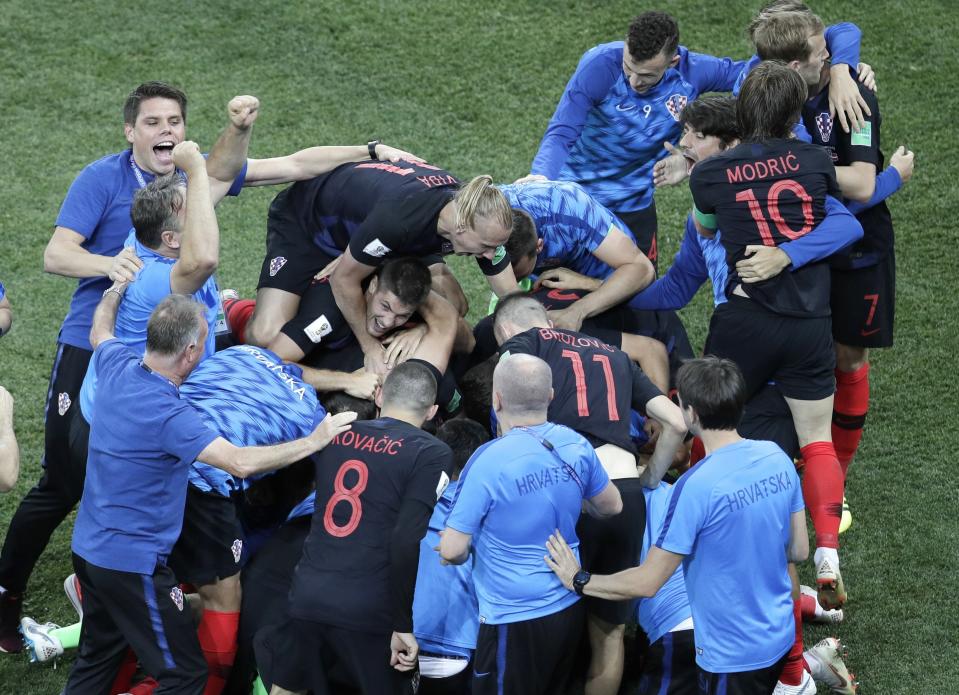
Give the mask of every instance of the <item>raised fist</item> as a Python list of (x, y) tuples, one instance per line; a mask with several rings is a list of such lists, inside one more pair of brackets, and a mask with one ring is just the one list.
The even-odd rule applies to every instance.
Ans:
[(249, 95), (240, 95), (235, 97), (228, 103), (228, 113), (231, 123), (237, 128), (241, 130), (245, 130), (251, 127), (257, 118), (259, 106), (259, 101), (256, 97)]
[(199, 147), (194, 141), (184, 141), (177, 144), (173, 149), (172, 156), (175, 166), (189, 174), (198, 167), (205, 167), (205, 161), (200, 152)]

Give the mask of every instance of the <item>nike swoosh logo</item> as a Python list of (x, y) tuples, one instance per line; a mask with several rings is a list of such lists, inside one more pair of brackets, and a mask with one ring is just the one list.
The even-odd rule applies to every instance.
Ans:
[(489, 672), (479, 673), (474, 670), (474, 677), (481, 678), (490, 675), (491, 672)]
[(866, 337), (867, 337), (874, 334), (879, 332), (880, 329), (876, 328), (878, 329), (873, 329), (868, 331), (864, 330), (861, 331), (861, 336)]
[(636, 108), (635, 104), (617, 104), (615, 108), (618, 111), (623, 112), (632, 110)]

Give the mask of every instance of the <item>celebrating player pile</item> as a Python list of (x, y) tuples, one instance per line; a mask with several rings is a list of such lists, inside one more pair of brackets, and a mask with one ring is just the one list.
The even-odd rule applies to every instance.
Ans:
[[(0, 651), (45, 662), (77, 649), (63, 693), (516, 693), (743, 694), (857, 692), (835, 636), (803, 650), (802, 619), (838, 626), (853, 605), (840, 568), (839, 536), (850, 524), (844, 480), (859, 443), (869, 405), (868, 350), (893, 344), (896, 253), (887, 198), (912, 176), (913, 154), (900, 147), (884, 171), (874, 74), (859, 59), (860, 31), (849, 23), (828, 27), (799, 0), (777, 0), (760, 9), (748, 28), (758, 54), (749, 60), (718, 59), (680, 46), (677, 19), (649, 11), (632, 20), (625, 39), (588, 49), (568, 83), (526, 177), (510, 185), (485, 174), (466, 181), (408, 152), (372, 140), (359, 146), (310, 146), (284, 157), (248, 158), (260, 101), (240, 95), (228, 104), (228, 124), (206, 157), (185, 135), (187, 96), (161, 81), (139, 85), (125, 102), (124, 133), (130, 148), (86, 166), (67, 192), (43, 260), (46, 271), (80, 280), (60, 333), (45, 411), (44, 474), (13, 515), (0, 556)], [(219, 287), (216, 274), (232, 231), (222, 229), (214, 206), (243, 187), (287, 184), (260, 213), (266, 256), (231, 270), (258, 277), (255, 301)], [(21, 616), (28, 579), (52, 533), (78, 503), (66, 589), (82, 620), (64, 629)], [(678, 256), (657, 281), (655, 188), (689, 180), (691, 206)], [(443, 258), (450, 253), (475, 257), (494, 295), (490, 315), (471, 327), (465, 287)], [(694, 350), (676, 313), (710, 279), (715, 307), (703, 350)], [(12, 487), (20, 470), (11, 396), (0, 386), (0, 490)], [(651, 640), (639, 683), (624, 682), (631, 622)], [(815, 529), (814, 588), (798, 584), (809, 552), (806, 510)], [(11, 329), (11, 306), (0, 283), (0, 337)]]

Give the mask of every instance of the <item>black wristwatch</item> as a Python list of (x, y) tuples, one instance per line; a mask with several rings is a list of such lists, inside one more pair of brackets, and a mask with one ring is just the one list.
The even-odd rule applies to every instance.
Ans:
[(581, 569), (573, 576), (573, 589), (575, 593), (581, 596), (583, 595), (584, 588), (591, 578), (591, 573), (582, 569)]
[(370, 140), (367, 144), (370, 159), (378, 161), (378, 157), (376, 151), (376, 146), (382, 143), (380, 140)]

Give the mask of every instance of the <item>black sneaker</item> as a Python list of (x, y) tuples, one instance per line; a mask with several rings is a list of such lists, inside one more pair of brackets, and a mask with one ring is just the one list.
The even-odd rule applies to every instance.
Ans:
[(22, 594), (14, 594), (7, 591), (0, 595), (0, 653), (20, 653), (24, 647), (22, 637), (19, 631), (19, 627), (23, 598)]

